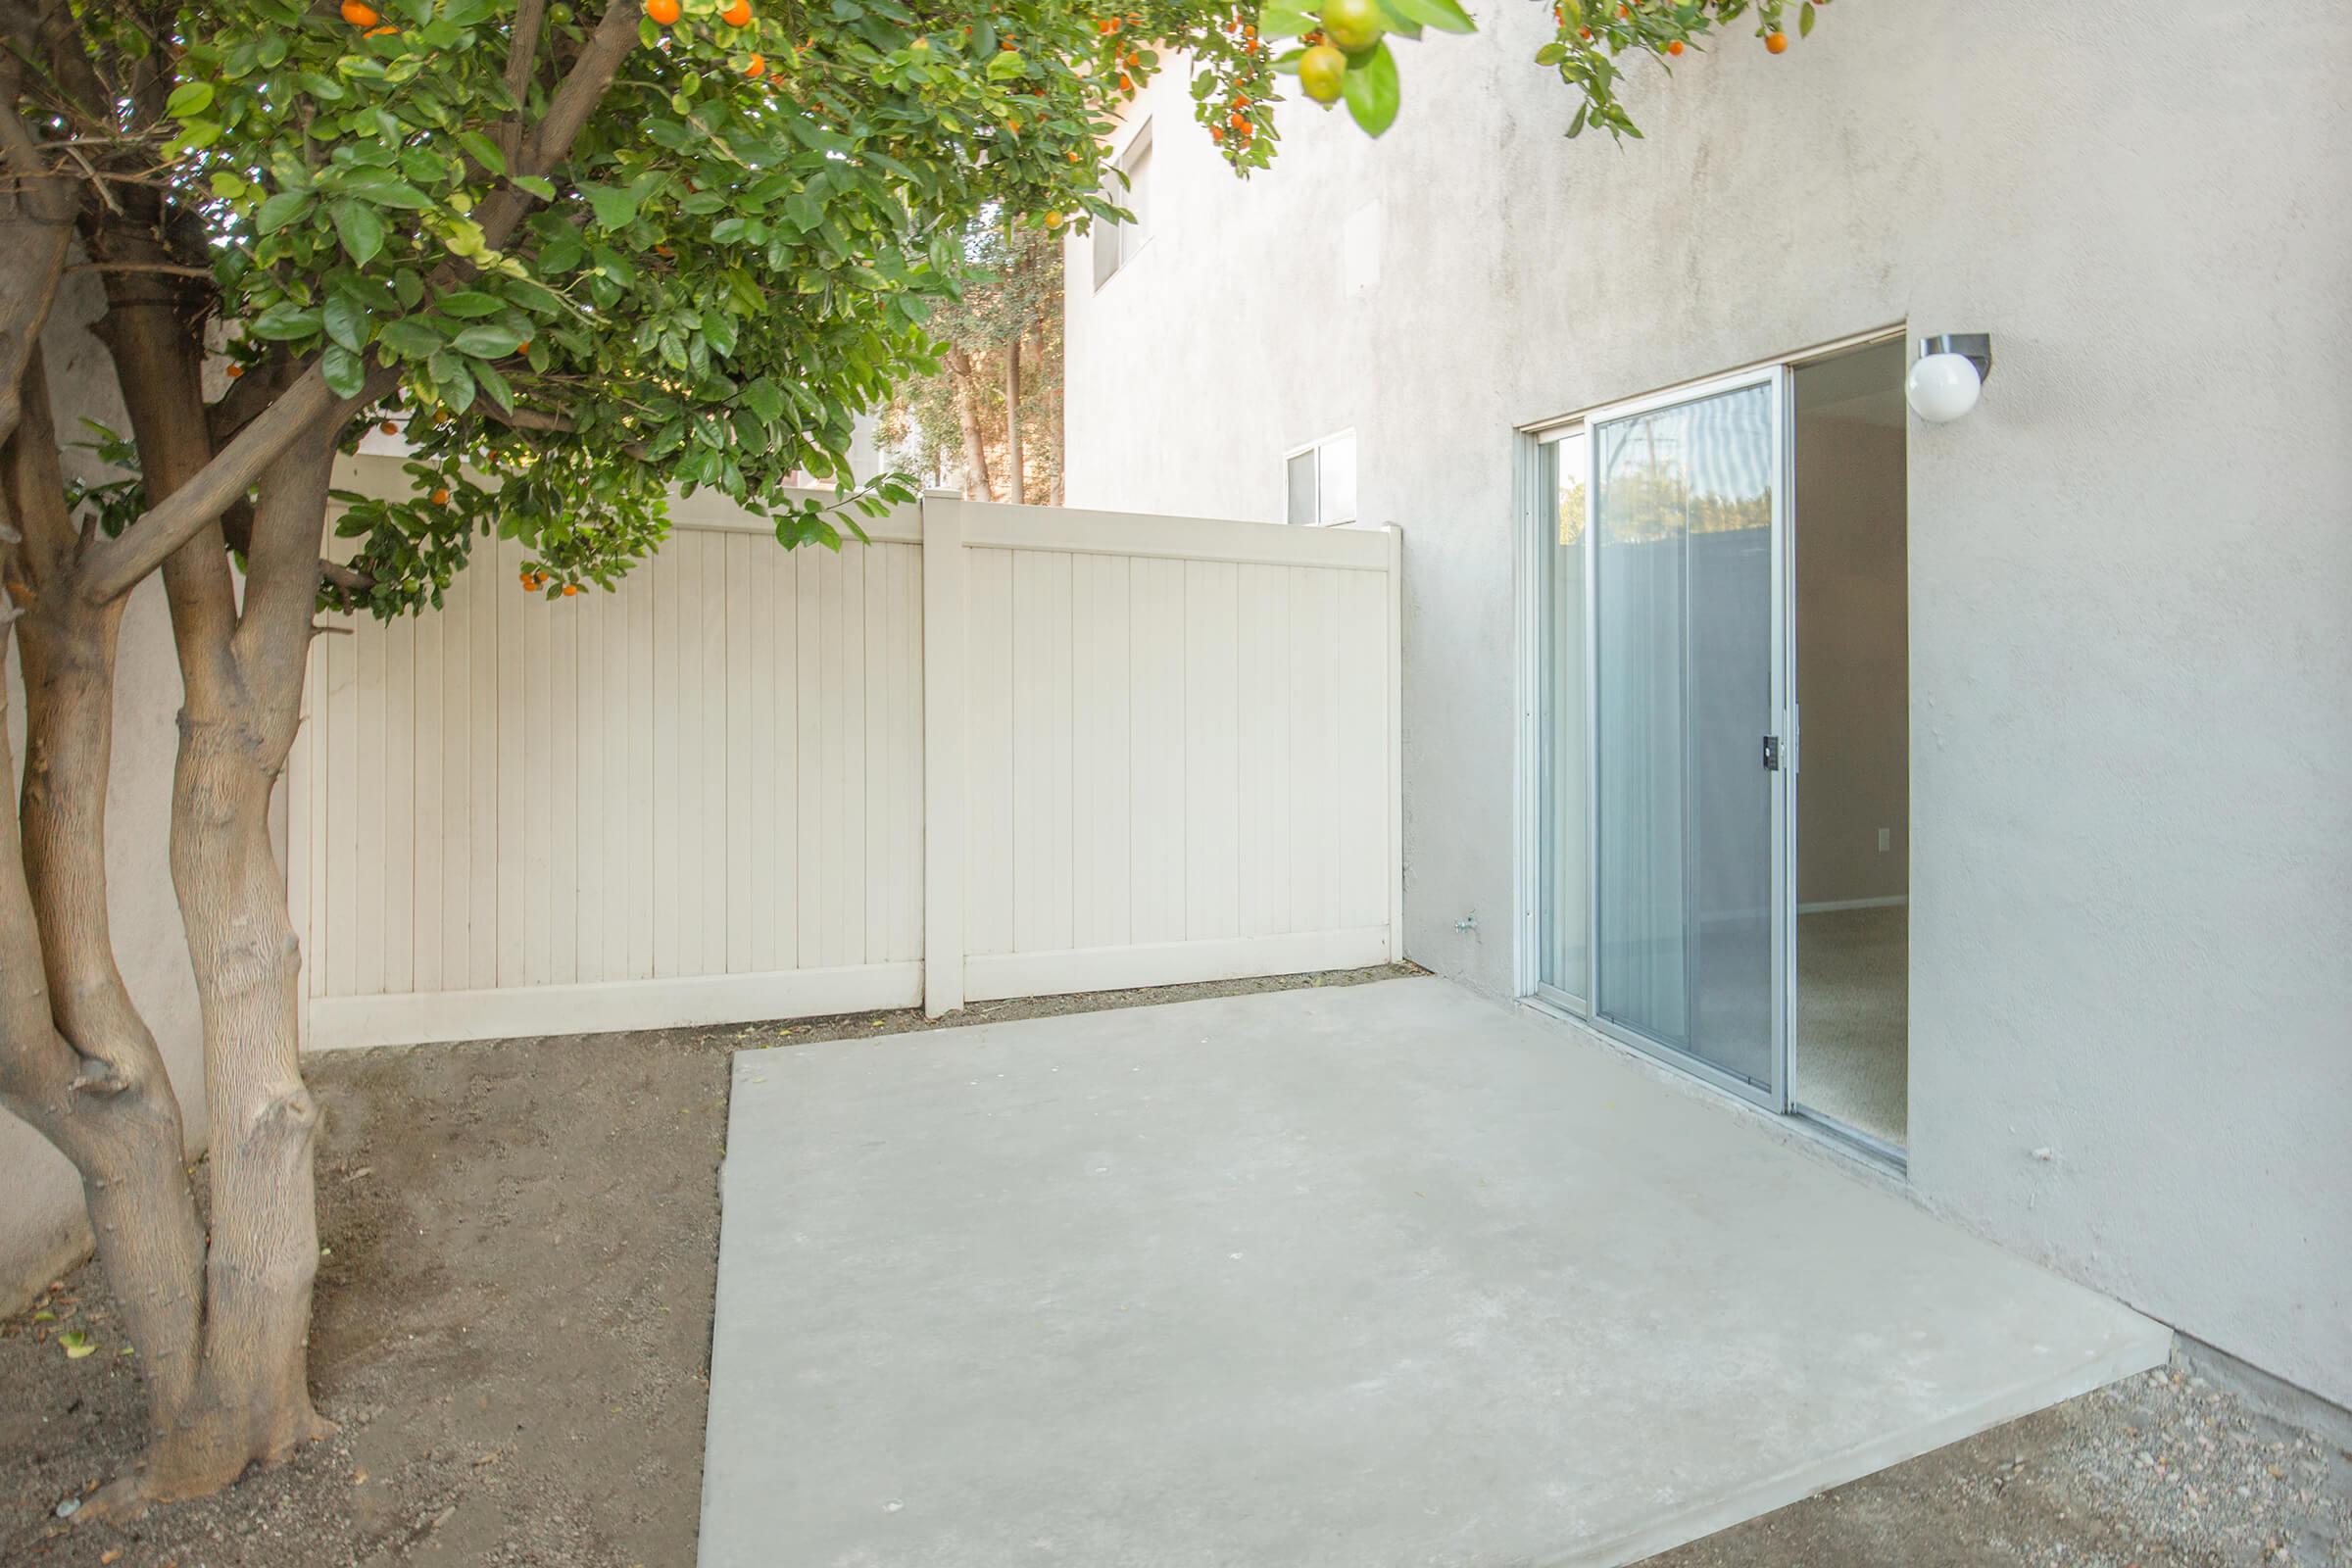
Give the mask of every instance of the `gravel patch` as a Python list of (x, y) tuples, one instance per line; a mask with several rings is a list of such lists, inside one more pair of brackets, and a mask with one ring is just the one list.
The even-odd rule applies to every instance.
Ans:
[(2178, 1363), (2123, 1382), (1659, 1556), (1644, 1568), (2269, 1568), (2274, 1565), (2331, 1568), (2352, 1564), (2352, 1457), (2311, 1433), (2280, 1423)]

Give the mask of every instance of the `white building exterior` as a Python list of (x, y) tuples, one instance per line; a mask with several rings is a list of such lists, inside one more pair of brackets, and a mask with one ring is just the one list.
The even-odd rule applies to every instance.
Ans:
[(2352, 1402), (2352, 466), (2351, 13), (2318, 0), (2263, 7), (2260, 26), (2187, 34), (2168, 11), (2112, 0), (1835, 6), (1812, 36), (1776, 60), (1743, 35), (1628, 87), (1644, 141), (1564, 140), (1575, 97), (1530, 58), (1544, 36), (1544, 7), (1485, 2), (1478, 36), (1399, 46), (1406, 108), (1379, 142), (1302, 103), (1286, 107), (1276, 169), (1237, 182), (1194, 122), (1181, 71), (1153, 81), (1118, 134), (1150, 133), (1148, 225), (1100, 280), (1087, 237), (1069, 242), (1067, 495), (1076, 507), (1283, 519), (1287, 458), (1338, 434), (1353, 437), (1353, 517), (1404, 529), (1403, 775), (1407, 956), (1499, 999), (1534, 990), (1535, 674), (1534, 433), (1550, 420), (1746, 368), (1786, 392), (1781, 364), (1870, 334), (1992, 333), (1995, 369), (1974, 414), (1938, 426), (1870, 404), (1902, 480), (1908, 637), (1892, 654), (1908, 697), (1907, 786), (1881, 814), (1909, 901), (1907, 1170), (1917, 1199), (2307, 1391)]

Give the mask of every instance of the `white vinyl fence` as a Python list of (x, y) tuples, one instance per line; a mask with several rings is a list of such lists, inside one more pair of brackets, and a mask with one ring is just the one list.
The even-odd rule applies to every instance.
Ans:
[[(618, 590), (549, 602), (518, 585), (519, 552), (503, 543), (463, 574), (442, 611), (385, 625), (365, 617), (314, 644), (306, 722), (288, 772), (290, 886), (305, 952), (306, 1040), (312, 1048), (721, 1023), (924, 1004), (934, 1014), (978, 1000), (1360, 965), (1396, 957), (1401, 897), (1397, 775), (1397, 537), (1393, 530), (1337, 530), (967, 503), (937, 495), (865, 524), (873, 544), (785, 552), (760, 520), (701, 496), (674, 505), (671, 539)], [(402, 484), (394, 459), (359, 459), (351, 485)]]

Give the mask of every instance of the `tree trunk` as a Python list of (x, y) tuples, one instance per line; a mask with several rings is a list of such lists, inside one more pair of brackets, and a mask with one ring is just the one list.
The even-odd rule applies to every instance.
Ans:
[(1017, 334), (1006, 341), (1004, 349), (1004, 395), (1006, 407), (1005, 498), (1015, 505), (1024, 502), (1025, 475), (1022, 452), (1019, 408), (1021, 392), (1021, 339)]
[(265, 471), (256, 508), (243, 614), (224, 648), (227, 681), (190, 678), (174, 790), (171, 859), (204, 1017), (208, 1097), (212, 1109), (214, 1228), (207, 1269), (207, 1332), (196, 1395), (148, 1458), (144, 1492), (153, 1498), (197, 1495), (233, 1481), (249, 1462), (275, 1464), (298, 1445), (333, 1430), (311, 1406), (307, 1376), (308, 1330), (318, 1258), (314, 1153), (323, 1116), (300, 1076), (297, 1012), (301, 955), (270, 828), (270, 804), (298, 726), (336, 431), (324, 426), (300, 439)]
[[(299, 1443), (329, 1430), (308, 1398), (306, 1337), (318, 1252), (313, 1163), (319, 1114), (300, 1076), (295, 1019), (300, 956), (269, 830), (270, 799), (295, 734), (335, 427), (321, 422), (264, 468), (252, 533), (244, 615), (240, 617), (218, 521), (167, 560), (164, 572), (184, 689), (171, 828), (171, 863), (202, 1013), (212, 1150), (213, 1235), (204, 1265), (203, 1330), (191, 1386), (152, 1441), (139, 1474), (118, 1483), (108, 1501), (122, 1505), (201, 1495), (233, 1482), (251, 1462), (275, 1463)], [(110, 309), (102, 326), (129, 408), (151, 507), (210, 460), (210, 441), (197, 377), (199, 346), (167, 288), (143, 273), (109, 278)]]
[(964, 449), (964, 470), (963, 493), (966, 499), (989, 501), (996, 499), (987, 462), (985, 443), (977, 409), (977, 378), (973, 363), (964, 350), (950, 348), (947, 357)]
[(1037, 328), (1038, 363), (1045, 377), (1044, 389), (1047, 420), (1047, 438), (1050, 463), (1049, 504), (1059, 507), (1065, 503), (1065, 463), (1063, 410), (1063, 379), (1060, 367), (1052, 365), (1046, 354), (1047, 326), (1042, 318)]
[(122, 604), (94, 604), (76, 592), (71, 571), (76, 541), (66, 510), (44, 368), (36, 350), (24, 380), (21, 428), (5, 459), (10, 507), (23, 535), (12, 591), (31, 601), (17, 630), (26, 693), (26, 753), (22, 799), (21, 865), (37, 929), (37, 944), (53, 1027), (75, 1055), (72, 1096), (57, 1104), (46, 1132), (80, 1171), (101, 1261), (115, 1287), (146, 1376), (150, 1429), (164, 1429), (193, 1385), (203, 1244), (186, 1176), (184, 1136), (178, 1104), (155, 1040), (130, 998), (114, 956), (107, 892), (105, 810), (110, 776), (116, 651)]

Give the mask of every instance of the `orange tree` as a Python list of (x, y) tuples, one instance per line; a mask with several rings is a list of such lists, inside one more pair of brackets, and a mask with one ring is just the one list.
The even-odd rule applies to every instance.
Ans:
[[(390, 615), (431, 608), (484, 537), (518, 539), (529, 558), (521, 589), (553, 597), (608, 585), (660, 542), (667, 495), (707, 486), (772, 519), (779, 544), (839, 546), (858, 512), (906, 493), (891, 476), (856, 489), (845, 465), (853, 419), (937, 361), (925, 320), (964, 286), (970, 224), (1109, 215), (1101, 140), (1120, 103), (1167, 60), (1192, 72), (1198, 116), (1241, 172), (1270, 158), (1279, 72), (1378, 133), (1397, 112), (1395, 39), (1470, 26), (1454, 0), (1337, 0), (1315, 13), (1171, 0), (0, 0), (0, 583), (26, 694), (24, 788), (0, 817), (0, 1101), (72, 1159), (147, 1384), (147, 1453), (84, 1513), (208, 1493), (323, 1430), (309, 1396), (304, 1347), (318, 1249), (312, 1170), (318, 1116), (296, 1058), (298, 946), (269, 827), (269, 799), (294, 736), (314, 614), (322, 607)], [(170, 821), (171, 870), (201, 1004), (211, 1132), (211, 1227), (200, 1227), (182, 1160), (181, 1115), (153, 1038), (119, 973), (107, 913), (105, 813), (119, 622), (129, 591), (161, 574), (185, 693)], [(129, 431), (104, 445), (121, 477), (69, 492), (38, 342), (67, 269), (93, 270)], [(1630, 130), (1611, 88), (1627, 54), (1672, 55), (1750, 6), (1560, 1), (1545, 58), (1585, 99), (1578, 121)], [(414, 488), (399, 501), (341, 498), (348, 552), (322, 560), (333, 458), (374, 419), (406, 426)], [(831, 504), (780, 497), (796, 468), (841, 481)], [(1773, 37), (1786, 6), (1752, 7)]]

